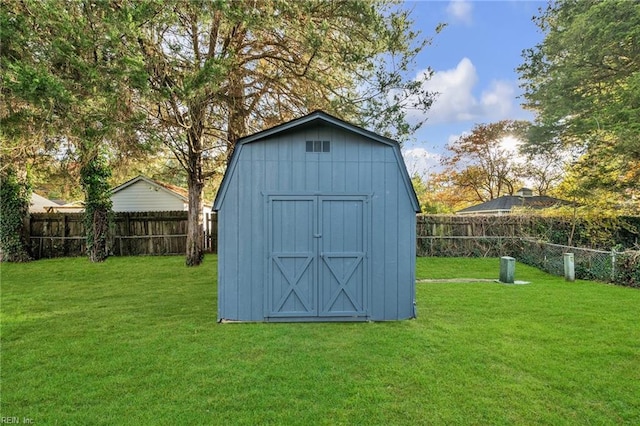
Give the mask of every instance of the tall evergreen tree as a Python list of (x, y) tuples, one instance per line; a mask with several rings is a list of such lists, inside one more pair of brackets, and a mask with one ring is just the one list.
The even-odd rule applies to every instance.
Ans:
[(93, 207), (86, 210), (89, 256), (92, 261), (104, 260), (107, 255), (108, 205), (101, 200), (108, 197), (108, 189), (103, 180), (106, 165), (100, 156), (107, 152), (118, 153), (136, 150), (139, 126), (145, 115), (135, 112), (133, 99), (137, 94), (136, 90), (146, 84), (144, 71), (133, 55), (127, 51), (125, 41), (131, 30), (132, 17), (122, 14), (115, 5), (105, 2), (68, 2), (23, 0), (3, 2), (0, 17), (4, 25), (3, 34), (6, 45), (2, 48), (3, 94), (8, 98), (8, 108), (2, 114), (3, 123), (11, 123), (15, 126), (7, 138), (18, 153), (30, 139), (29, 131), (36, 130), (34, 143), (40, 148), (57, 150), (61, 143), (70, 146), (69, 152), (80, 165), (86, 205)]
[(148, 72), (151, 85), (148, 107), (159, 133), (187, 173), (189, 193), (189, 217), (186, 264), (195, 266), (202, 261), (202, 190), (208, 178), (222, 171), (240, 137), (318, 109), (324, 110), (387, 135), (401, 137), (411, 133), (420, 123), (410, 126), (405, 118), (406, 108), (429, 109), (433, 95), (425, 91), (420, 84), (404, 77), (415, 57), (428, 42), (412, 30), (408, 13), (385, 1), (338, 0), (329, 2), (316, 0), (293, 2), (277, 0), (223, 2), (183, 1), (132, 3), (128, 7), (148, 14), (141, 24), (138, 42)]
[[(403, 139), (422, 123), (407, 123), (406, 114), (409, 108), (427, 110), (434, 96), (408, 77), (414, 58), (430, 42), (412, 30), (408, 12), (392, 1), (339, 0), (333, 1), (234, 0), (225, 2), (172, 0), (161, 2), (146, 0), (110, 2), (64, 2), (24, 0), (10, 0), (2, 5), (2, 21), (12, 23), (17, 42), (3, 52), (3, 66), (10, 70), (5, 79), (5, 90), (20, 103), (47, 120), (33, 119), (37, 126), (54, 135), (49, 139), (70, 144), (78, 160), (85, 160), (83, 171), (94, 170), (90, 163), (98, 152), (123, 153), (137, 145), (131, 141), (162, 139), (186, 172), (189, 191), (189, 217), (186, 264), (195, 266), (202, 261), (202, 191), (208, 178), (222, 173), (238, 138), (319, 108), (385, 135)], [(24, 126), (31, 122), (16, 114), (7, 115)], [(96, 193), (95, 188), (85, 187), (87, 198)], [(97, 181), (83, 178), (84, 186)]]

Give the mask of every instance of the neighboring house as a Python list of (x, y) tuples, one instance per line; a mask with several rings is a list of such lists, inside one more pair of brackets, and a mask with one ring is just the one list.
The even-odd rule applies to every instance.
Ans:
[(85, 211), (84, 202), (80, 201), (73, 201), (75, 202), (66, 203), (62, 205), (56, 207), (52, 209), (52, 212), (57, 213), (82, 213)]
[(420, 208), (397, 142), (343, 121), (319, 110), (306, 116), (240, 139), (232, 155), (214, 205), (218, 215), (218, 321), (338, 321), (397, 320), (415, 317), (416, 214)]
[(29, 210), (30, 213), (41, 213), (52, 212), (54, 208), (60, 207), (60, 204), (48, 199), (33, 192), (31, 195)]
[(522, 188), (513, 196), (502, 196), (486, 202), (466, 208), (456, 212), (457, 215), (498, 215), (511, 214), (522, 208), (538, 210), (561, 205), (571, 205), (568, 201), (563, 200), (548, 196), (534, 196), (532, 190), (527, 188)]
[(84, 212), (84, 206), (82, 202), (60, 203), (46, 198), (35, 193), (32, 193), (30, 202), (29, 213), (79, 213)]
[[(188, 211), (188, 190), (176, 186), (155, 180), (140, 175), (116, 187), (111, 190), (112, 210), (116, 212), (159, 211)], [(211, 213), (210, 203), (205, 202), (205, 205), (203, 209), (203, 213)]]

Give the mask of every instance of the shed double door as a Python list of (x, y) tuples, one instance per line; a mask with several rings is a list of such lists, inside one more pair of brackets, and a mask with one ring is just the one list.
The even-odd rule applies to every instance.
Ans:
[(267, 317), (361, 317), (367, 315), (368, 273), (367, 261), (368, 233), (368, 198), (364, 196), (269, 196), (267, 212), (268, 248), (268, 287), (266, 293), (265, 309)]

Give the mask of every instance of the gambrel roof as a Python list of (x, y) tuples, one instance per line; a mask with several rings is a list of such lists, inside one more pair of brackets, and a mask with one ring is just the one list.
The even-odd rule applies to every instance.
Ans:
[(402, 157), (400, 147), (397, 141), (391, 139), (354, 125), (340, 119), (324, 112), (318, 110), (307, 115), (259, 132), (242, 138), (238, 140), (214, 203), (213, 210), (220, 210), (228, 188), (228, 181), (235, 170), (244, 145), (260, 141), (279, 134), (293, 130), (297, 130), (320, 124), (329, 125), (366, 138), (374, 142), (390, 146), (392, 148), (402, 175), (402, 179), (411, 200), (411, 204), (416, 212), (420, 212), (420, 206), (408, 173)]

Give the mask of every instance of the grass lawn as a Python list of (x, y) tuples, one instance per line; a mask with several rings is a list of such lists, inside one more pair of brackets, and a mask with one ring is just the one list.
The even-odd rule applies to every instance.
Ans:
[[(1, 417), (31, 418), (34, 424), (288, 424), (404, 425), (409, 424), (640, 424), (640, 290), (582, 281), (570, 283), (521, 264), (516, 265), (516, 280), (532, 281), (530, 285), (506, 285), (490, 283), (422, 283), (417, 285), (418, 320), (380, 323), (216, 324), (216, 258), (208, 255), (202, 267), (187, 269), (182, 257), (148, 257), (110, 258), (105, 264), (91, 264), (84, 258), (45, 260), (27, 264), (1, 264)], [(419, 258), (417, 278), (497, 278), (499, 260)]]

